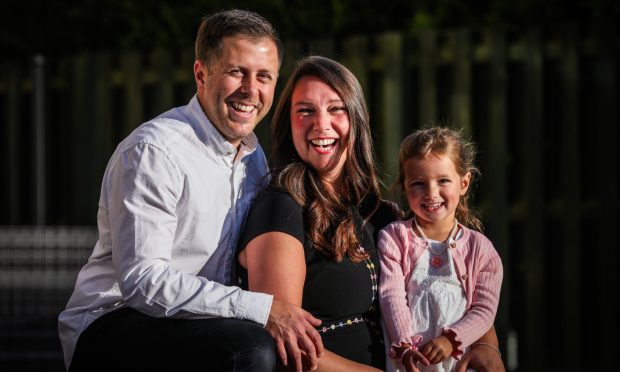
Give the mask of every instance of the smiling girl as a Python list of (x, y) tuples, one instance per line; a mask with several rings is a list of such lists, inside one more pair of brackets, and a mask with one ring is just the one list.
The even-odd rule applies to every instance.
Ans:
[(416, 131), (404, 139), (401, 145), (399, 158), (400, 168), (399, 184), (406, 196), (412, 218), (391, 223), (379, 233), (378, 244), (382, 273), (380, 282), (379, 297), (387, 334), (386, 343), (392, 358), (388, 363), (388, 371), (405, 370), (438, 371), (452, 371), (467, 348), (477, 345), (497, 349), (491, 344), (475, 342), (492, 327), (498, 305), (503, 272), (501, 260), (491, 242), (478, 231), (481, 227), (480, 221), (470, 213), (467, 203), (468, 192), (473, 176), (478, 171), (474, 165), (474, 146), (464, 140), (459, 132), (446, 128), (434, 127)]

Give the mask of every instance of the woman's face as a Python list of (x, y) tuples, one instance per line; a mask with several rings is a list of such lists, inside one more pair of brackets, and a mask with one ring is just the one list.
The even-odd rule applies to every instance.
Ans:
[(322, 179), (332, 183), (336, 182), (341, 173), (347, 157), (347, 145), (350, 128), (349, 116), (345, 105), (340, 96), (327, 84), (316, 76), (304, 76), (297, 81), (291, 97), (291, 110), (290, 114), (292, 136), (295, 148), (301, 159), (317, 171)]

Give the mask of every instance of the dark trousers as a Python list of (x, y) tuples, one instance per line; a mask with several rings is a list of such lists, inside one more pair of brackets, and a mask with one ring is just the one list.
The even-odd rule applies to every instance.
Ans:
[(91, 371), (264, 371), (273, 371), (276, 363), (274, 342), (269, 333), (260, 325), (250, 321), (221, 318), (193, 320), (164, 318), (153, 318), (131, 308), (123, 308), (111, 312), (94, 321), (80, 336), (70, 367), (68, 372)]

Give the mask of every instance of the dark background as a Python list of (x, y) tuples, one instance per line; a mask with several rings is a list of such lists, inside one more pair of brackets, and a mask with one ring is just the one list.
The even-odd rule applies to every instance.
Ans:
[[(612, 370), (618, 348), (618, 241), (619, 101), (620, 1), (459, 1), (455, 0), (393, 1), (133, 1), (60, 1), (7, 0), (0, 13), (0, 223), (0, 371), (61, 371), (63, 367), (56, 329), (56, 316), (67, 302), (78, 270), (87, 258), (96, 239), (96, 210), (102, 172), (115, 146), (137, 125), (171, 107), (185, 104), (196, 90), (191, 75), (194, 36), (202, 15), (233, 7), (254, 10), (269, 19), (279, 31), (287, 52), (278, 85), (278, 92), (297, 57), (312, 52), (338, 59), (354, 71), (362, 83), (369, 102), (375, 143), (387, 187), (393, 180), (398, 143), (407, 132), (433, 121), (463, 127), (478, 145), (482, 176), (474, 190), (474, 203), (504, 263), (505, 277), (496, 325), (508, 371)], [(256, 128), (262, 144), (270, 150), (267, 120)], [(402, 202), (398, 193), (386, 187), (386, 196)]]

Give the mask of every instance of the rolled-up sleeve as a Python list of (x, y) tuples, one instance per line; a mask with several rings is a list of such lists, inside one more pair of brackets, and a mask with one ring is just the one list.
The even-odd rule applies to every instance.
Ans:
[(131, 146), (120, 154), (109, 170), (107, 202), (108, 214), (110, 219), (113, 262), (123, 300), (128, 305), (154, 317), (167, 317), (174, 316), (188, 318), (221, 317), (246, 319), (265, 324), (271, 307), (272, 296), (244, 291), (237, 287), (224, 285), (171, 265), (178, 219), (177, 205), (183, 193), (184, 177), (182, 173), (165, 151), (149, 143), (140, 143)]

